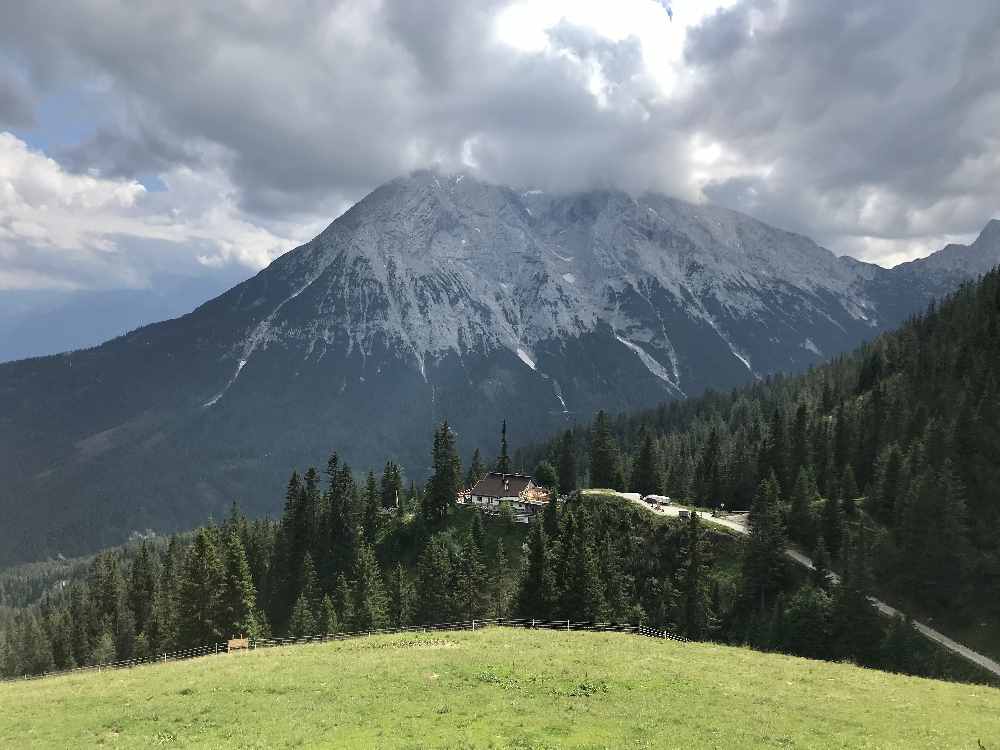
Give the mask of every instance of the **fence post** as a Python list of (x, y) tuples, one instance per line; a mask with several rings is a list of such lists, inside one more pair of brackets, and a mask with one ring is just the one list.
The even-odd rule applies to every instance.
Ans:
[(472, 621), (472, 630), (475, 631), (475, 626), (476, 622), (474, 618)]
[(567, 633), (570, 629), (570, 621), (571, 620), (567, 619), (566, 623), (566, 627)]

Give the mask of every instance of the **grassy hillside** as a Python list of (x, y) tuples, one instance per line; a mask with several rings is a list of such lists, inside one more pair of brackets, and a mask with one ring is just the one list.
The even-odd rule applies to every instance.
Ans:
[(702, 748), (798, 747), (821, 748), (978, 748), (1000, 748), (1000, 690), (897, 676), (853, 667), (706, 644), (681, 644), (626, 635), (492, 629), (479, 632), (392, 636), (213, 657), (131, 670), (0, 685), (0, 746), (24, 748), (62, 747), (279, 747)]

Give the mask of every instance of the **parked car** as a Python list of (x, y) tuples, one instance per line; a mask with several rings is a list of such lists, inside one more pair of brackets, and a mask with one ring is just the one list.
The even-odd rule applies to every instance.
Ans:
[(664, 506), (670, 505), (672, 501), (669, 496), (651, 494), (644, 497), (643, 499), (646, 503), (655, 505)]
[(681, 509), (683, 510), (679, 510), (678, 515), (679, 518), (684, 519), (689, 518), (690, 514), (690, 511)]

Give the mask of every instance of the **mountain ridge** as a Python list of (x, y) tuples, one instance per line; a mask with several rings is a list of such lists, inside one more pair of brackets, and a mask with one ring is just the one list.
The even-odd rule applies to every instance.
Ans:
[(622, 411), (731, 386), (778, 371), (803, 369), (905, 319), (961, 281), (959, 272), (918, 265), (901, 272), (839, 258), (813, 241), (733, 212), (649, 194), (637, 198), (611, 190), (566, 195), (516, 190), (461, 176), (422, 171), (382, 185), (325, 228), (315, 239), (279, 257), (261, 272), (180, 318), (151, 325), (88, 350), (0, 365), (0, 469), (12, 479), (0, 506), (13, 520), (14, 560), (117, 543), (134, 530), (185, 528), (239, 499), (252, 514), (274, 507), (281, 490), (273, 478), (336, 449), (361, 468), (391, 456), (404, 464), (411, 478), (422, 480), (433, 422), (450, 418), (467, 448), (490, 449), (500, 420), (506, 417), (519, 440), (538, 438), (600, 408)]

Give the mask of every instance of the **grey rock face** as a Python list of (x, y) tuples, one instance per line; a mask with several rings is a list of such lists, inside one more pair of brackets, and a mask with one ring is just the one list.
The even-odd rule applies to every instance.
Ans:
[(0, 508), (11, 521), (0, 545), (10, 560), (76, 552), (119, 541), (135, 529), (173, 530), (219, 516), (234, 498), (252, 513), (277, 510), (286, 473), (337, 450), (358, 469), (377, 468), (387, 457), (402, 461), (410, 478), (425, 479), (434, 422), (449, 418), (467, 455), (476, 447), (491, 455), (503, 417), (515, 443), (535, 439), (603, 408), (616, 412), (728, 387), (779, 371), (802, 369), (893, 326), (1000, 255), (995, 221), (979, 242), (894, 271), (838, 257), (809, 240), (724, 209), (692, 205), (655, 194), (634, 198), (614, 190), (555, 196), (483, 183), (468, 176), (420, 172), (379, 187), (309, 243), (284, 255), (262, 272), (184, 317), (144, 328), (94, 349), (0, 365), (0, 474), (11, 478)]

